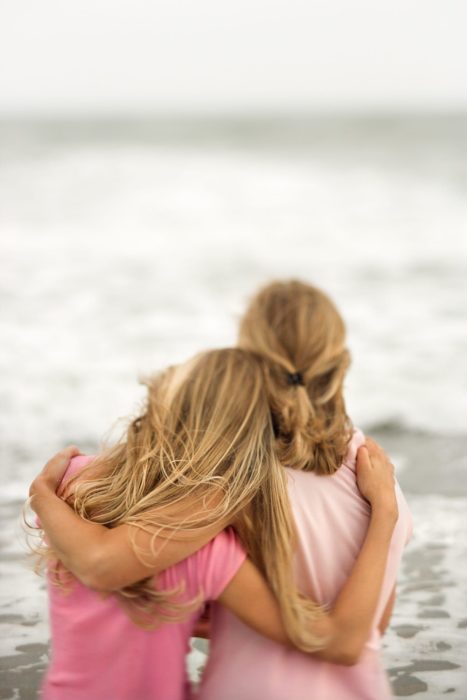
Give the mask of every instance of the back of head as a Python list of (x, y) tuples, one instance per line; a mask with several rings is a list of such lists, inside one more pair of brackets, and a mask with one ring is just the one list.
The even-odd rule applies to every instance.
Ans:
[(221, 518), (231, 518), (249, 502), (262, 482), (267, 478), (267, 465), (275, 458), (273, 430), (260, 360), (252, 353), (239, 347), (205, 352), (146, 381), (148, 390), (145, 404), (140, 415), (129, 424), (124, 440), (100, 457), (102, 479), (106, 480), (105, 489), (95, 488), (95, 482), (84, 484), (76, 491), (75, 506), (83, 517), (111, 526), (124, 522), (137, 525), (148, 520), (153, 529), (181, 528), (179, 518), (173, 523), (161, 513), (159, 522), (154, 519), (155, 509), (172, 504), (178, 499), (192, 499), (201, 504), (205, 495), (217, 492), (222, 498), (214, 500), (209, 509), (192, 510), (184, 523), (184, 529), (202, 527)]
[(345, 325), (333, 302), (319, 289), (299, 281), (280, 281), (269, 284), (260, 290), (252, 300), (240, 324), (239, 339), (240, 346), (260, 354), (266, 364), (266, 385), (276, 434), (278, 455), (284, 465), (321, 474), (332, 474), (338, 469), (346, 452), (351, 432), (350, 422), (346, 414), (343, 396), (343, 382), (349, 362), (349, 355), (345, 345)]
[[(120, 443), (100, 456), (93, 467), (98, 476), (77, 484), (71, 503), (82, 517), (112, 527), (125, 522), (152, 534), (154, 546), (158, 535), (189, 539), (208, 526), (234, 522), (250, 557), (267, 578), (280, 604), (285, 625), (292, 640), (306, 651), (315, 649), (323, 642), (311, 632), (310, 620), (320, 613), (317, 605), (301, 598), (292, 576), (293, 530), (284, 469), (277, 457), (274, 432), (265, 378), (265, 362), (257, 354), (241, 348), (230, 348), (202, 353), (182, 366), (170, 368), (147, 382), (148, 393), (144, 411), (129, 424), (126, 436)], [(120, 590), (117, 594), (135, 621), (178, 621), (192, 608), (168, 591), (158, 591), (151, 578)]]
[(274, 457), (273, 429), (263, 379), (261, 362), (252, 352), (239, 348), (227, 348), (204, 352), (172, 372), (164, 383), (157, 379), (148, 383), (148, 405), (145, 419), (148, 423), (148, 434), (159, 443), (164, 435), (169, 456), (164, 465), (164, 479), (159, 488), (167, 487), (169, 481), (182, 483), (185, 498), (191, 492), (198, 497), (215, 486), (227, 497), (223, 505), (225, 516), (232, 516), (249, 502), (259, 486), (267, 477), (267, 466)]

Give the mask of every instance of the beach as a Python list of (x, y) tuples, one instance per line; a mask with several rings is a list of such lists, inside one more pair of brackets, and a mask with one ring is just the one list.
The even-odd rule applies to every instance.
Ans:
[[(390, 626), (384, 638), (383, 646), (385, 663), (396, 697), (416, 695), (427, 700), (437, 700), (446, 694), (457, 700), (463, 700), (467, 687), (465, 660), (467, 656), (467, 612), (465, 604), (467, 593), (467, 486), (465, 481), (450, 482), (443, 478), (443, 471), (466, 469), (467, 438), (457, 436), (429, 438), (393, 428), (373, 429), (372, 434), (393, 455), (397, 465), (404, 460), (404, 467), (399, 470), (399, 480), (406, 494), (414, 519), (414, 534), (407, 548), (398, 582), (398, 596)], [(48, 638), (46, 599), (44, 581), (27, 568), (24, 545), (18, 522), (19, 501), (12, 501), (1, 508), (2, 541), (1, 564), (3, 573), (0, 594), (0, 622), (2, 645), (0, 697), (24, 700), (35, 698), (42, 674), (47, 664)], [(198, 651), (191, 657), (191, 671), (194, 678), (204, 655)], [(415, 482), (423, 485), (418, 493), (410, 490)]]
[[(262, 120), (202, 123), (174, 121), (0, 123), (0, 255), (2, 259), (0, 333), (0, 469), (1, 475), (0, 700), (34, 699), (47, 661), (49, 636), (44, 580), (32, 572), (19, 515), (31, 480), (49, 456), (72, 441), (86, 454), (95, 454), (103, 439), (120, 434), (118, 419), (136, 411), (145, 391), (137, 379), (205, 348), (235, 343), (237, 322), (249, 296), (262, 282), (279, 277), (298, 277), (322, 286), (334, 298), (346, 319), (352, 363), (346, 387), (347, 407), (353, 422), (380, 442), (391, 456), (414, 517), (414, 533), (403, 560), (392, 622), (384, 640), (384, 659), (396, 697), (417, 696), (430, 700), (467, 698), (467, 384), (466, 282), (467, 278), (467, 138), (465, 117), (385, 118)], [(190, 660), (193, 675), (203, 656), (197, 650)]]

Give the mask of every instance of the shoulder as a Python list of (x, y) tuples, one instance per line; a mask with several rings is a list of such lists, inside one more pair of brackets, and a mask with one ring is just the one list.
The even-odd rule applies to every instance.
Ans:
[(348, 466), (355, 467), (356, 463), (358, 449), (365, 444), (365, 435), (360, 429), (355, 427), (349, 442), (347, 452), (344, 458), (343, 463)]
[(89, 465), (95, 458), (96, 456), (80, 455), (72, 458), (71, 460), (66, 474), (70, 474), (72, 476), (80, 470), (85, 467)]
[(62, 496), (68, 482), (73, 478), (83, 469), (89, 465), (95, 458), (95, 456), (80, 455), (71, 459), (67, 469), (58, 488), (58, 494)]
[(244, 549), (238, 536), (233, 528), (229, 527), (219, 533), (199, 551), (210, 558), (215, 557), (220, 557), (245, 556)]
[(246, 559), (246, 552), (233, 528), (228, 528), (221, 532), (194, 555), (200, 582), (205, 593), (206, 599), (216, 599), (235, 575)]

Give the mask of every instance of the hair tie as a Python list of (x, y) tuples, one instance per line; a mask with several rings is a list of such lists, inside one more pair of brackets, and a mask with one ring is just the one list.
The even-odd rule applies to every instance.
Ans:
[(295, 372), (293, 373), (289, 373), (287, 374), (287, 378), (288, 384), (295, 386), (305, 386), (303, 376), (301, 372)]
[(139, 416), (133, 420), (131, 424), (133, 428), (135, 433), (137, 433), (140, 431), (144, 416)]

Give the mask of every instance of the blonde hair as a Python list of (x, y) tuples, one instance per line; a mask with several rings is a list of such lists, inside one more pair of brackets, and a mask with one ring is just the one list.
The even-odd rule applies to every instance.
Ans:
[[(254, 354), (239, 348), (205, 352), (182, 367), (170, 369), (147, 383), (148, 393), (145, 409), (129, 426), (124, 440), (97, 458), (89, 468), (89, 478), (83, 471), (70, 492), (69, 501), (82, 518), (111, 527), (124, 523), (152, 534), (152, 553), (157, 554), (156, 537), (191, 536), (214, 523), (234, 522), (252, 560), (266, 577), (280, 605), (285, 627), (292, 641), (304, 651), (316, 650), (324, 643), (311, 632), (311, 623), (321, 612), (319, 606), (301, 597), (293, 583), (292, 566), (294, 535), (284, 472), (275, 452), (273, 427), (264, 380), (264, 362)], [(163, 591), (156, 588), (152, 577), (120, 590), (116, 593), (136, 622), (143, 625), (150, 620), (177, 622), (200, 603), (199, 599), (188, 601), (180, 596), (182, 591)], [(182, 519), (164, 514), (164, 507), (179, 503), (184, 514)], [(136, 553), (141, 556), (134, 536), (132, 542)]]
[(339, 468), (346, 453), (352, 431), (352, 427), (346, 413), (343, 395), (343, 382), (349, 362), (349, 354), (345, 345), (345, 326), (342, 318), (329, 297), (317, 288), (299, 281), (274, 281), (260, 290), (252, 300), (240, 324), (238, 345), (262, 355), (266, 364), (266, 385), (276, 433), (278, 455), (283, 465), (320, 474), (332, 474)]

